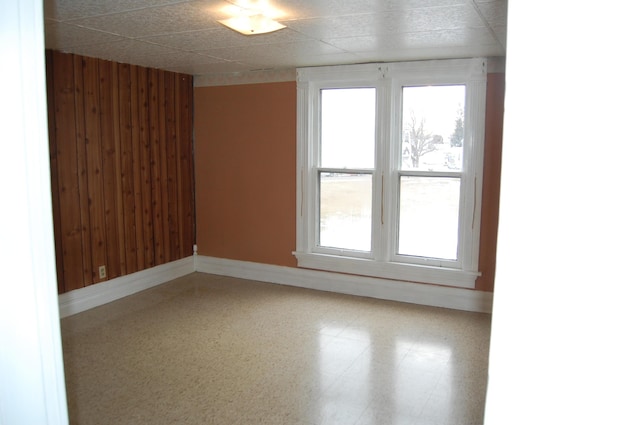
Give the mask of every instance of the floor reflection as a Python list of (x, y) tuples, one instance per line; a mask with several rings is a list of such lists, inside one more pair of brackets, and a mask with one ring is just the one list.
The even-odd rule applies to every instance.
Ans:
[(387, 342), (377, 341), (372, 333), (362, 329), (327, 326), (317, 336), (318, 346), (317, 375), (322, 381), (323, 394), (316, 402), (324, 423), (393, 424), (416, 424), (428, 416), (444, 419), (457, 400), (455, 385), (452, 347), (444, 342), (407, 340), (400, 338), (384, 338)]
[(369, 388), (367, 382), (369, 377), (370, 355), (370, 337), (367, 332), (351, 329), (340, 329), (329, 326), (322, 332), (318, 334), (318, 366), (323, 382), (324, 391), (320, 408), (323, 420), (329, 423), (354, 423), (370, 402)]

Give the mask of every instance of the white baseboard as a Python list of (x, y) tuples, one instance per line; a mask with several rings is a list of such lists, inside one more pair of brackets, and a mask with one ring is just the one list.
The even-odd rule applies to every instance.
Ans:
[(191, 273), (195, 271), (194, 262), (194, 257), (190, 256), (179, 260), (96, 284), (61, 294), (58, 297), (60, 317), (66, 317), (127, 296)]
[(59, 303), (60, 317), (66, 317), (119, 299), (189, 274), (195, 271), (239, 278), (360, 296), (477, 312), (490, 313), (492, 309), (493, 293), (418, 283), (414, 283), (312, 270), (225, 259), (196, 255), (121, 277), (59, 295), (58, 299)]
[(493, 293), (487, 292), (426, 284), (405, 282), (305, 269), (271, 265), (217, 258), (197, 255), (195, 259), (195, 271), (259, 281), (360, 296), (419, 304), (468, 311), (487, 313), (492, 311)]

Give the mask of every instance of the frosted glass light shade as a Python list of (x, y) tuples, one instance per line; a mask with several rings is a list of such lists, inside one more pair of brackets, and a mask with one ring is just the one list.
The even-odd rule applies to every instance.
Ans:
[(250, 15), (240, 16), (218, 21), (222, 24), (244, 35), (251, 35), (262, 34), (271, 32), (286, 28), (286, 26), (261, 14)]

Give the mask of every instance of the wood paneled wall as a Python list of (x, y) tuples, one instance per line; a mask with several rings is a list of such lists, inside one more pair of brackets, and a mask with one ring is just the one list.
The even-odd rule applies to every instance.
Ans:
[[(191, 255), (195, 238), (193, 160), (193, 85), (191, 76), (52, 51), (46, 51), (52, 191), (59, 292), (65, 292), (176, 260)], [(100, 279), (99, 266), (106, 266), (106, 277)]]

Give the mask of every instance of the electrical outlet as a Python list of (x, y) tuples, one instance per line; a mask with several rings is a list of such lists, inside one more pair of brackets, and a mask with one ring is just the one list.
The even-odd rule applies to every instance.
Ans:
[(106, 266), (104, 265), (100, 266), (99, 267), (99, 278), (102, 279), (106, 278)]

